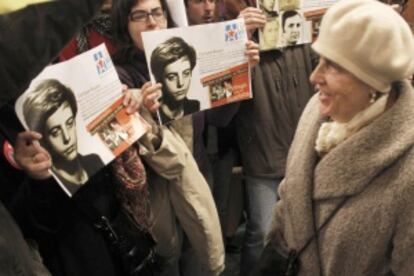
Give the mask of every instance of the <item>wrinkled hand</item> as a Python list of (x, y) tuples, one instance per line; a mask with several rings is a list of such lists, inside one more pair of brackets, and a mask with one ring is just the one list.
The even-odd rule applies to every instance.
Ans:
[(241, 11), (238, 17), (240, 18), (240, 17), (244, 18), (247, 32), (248, 36), (251, 40), (252, 35), (257, 28), (263, 28), (266, 23), (266, 18), (262, 11), (260, 9), (253, 7), (248, 7)]
[(152, 112), (156, 112), (159, 109), (160, 105), (158, 99), (161, 95), (162, 94), (161, 90), (162, 84), (159, 83), (153, 84), (150, 82), (146, 82), (141, 88), (141, 93), (143, 101), (144, 106), (149, 110)]
[(251, 68), (255, 67), (259, 62), (260, 61), (259, 46), (258, 44), (250, 40), (246, 43), (246, 49), (245, 54), (248, 58), (248, 61)]
[(50, 156), (46, 149), (39, 145), (39, 141), (42, 137), (39, 133), (32, 131), (25, 131), (18, 134), (16, 142), (14, 148), (15, 155), (15, 159), (18, 165), (32, 178), (41, 180), (49, 178), (51, 175), (49, 170), (52, 166), (52, 161)]

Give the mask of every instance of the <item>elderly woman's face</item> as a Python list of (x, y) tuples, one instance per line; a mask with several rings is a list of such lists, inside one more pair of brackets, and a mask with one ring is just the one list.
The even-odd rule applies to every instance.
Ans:
[(68, 103), (64, 103), (47, 119), (45, 125), (44, 138), (47, 142), (49, 150), (52, 155), (65, 161), (73, 161), (77, 156), (77, 144), (76, 129), (75, 116), (69, 104)]
[(321, 57), (318, 65), (311, 75), (309, 80), (314, 84), (319, 92), (320, 111), (324, 116), (328, 116), (336, 122), (344, 123), (349, 121), (359, 112), (370, 106), (370, 94), (371, 88), (353, 75), (338, 65), (322, 57)]
[(137, 4), (131, 9), (130, 16), (128, 24), (128, 29), (130, 36), (133, 41), (135, 46), (139, 49), (143, 51), (144, 49), (142, 40), (141, 33), (145, 31), (148, 31), (167, 28), (167, 20), (165, 16), (164, 11), (159, 0), (139, 0)]
[(168, 93), (169, 98), (176, 101), (180, 101), (184, 100), (187, 95), (191, 80), (192, 72), (191, 65), (188, 57), (185, 56), (174, 62), (167, 65), (164, 70), (164, 74), (163, 78), (164, 82), (163, 84), (165, 93)]

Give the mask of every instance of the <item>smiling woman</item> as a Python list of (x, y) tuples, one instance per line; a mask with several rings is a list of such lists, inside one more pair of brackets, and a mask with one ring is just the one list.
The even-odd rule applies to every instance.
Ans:
[(103, 167), (103, 163), (98, 155), (92, 154), (85, 156), (78, 153), (76, 123), (77, 106), (75, 97), (72, 91), (57, 80), (53, 79), (49, 79), (41, 82), (29, 95), (25, 101), (23, 106), (25, 122), (29, 128), (42, 134), (42, 146), (46, 148), (51, 155), (53, 163), (52, 170), (70, 193), (74, 194), (80, 186), (79, 185), (84, 184), (99, 168)]
[[(406, 78), (414, 73), (414, 38), (408, 25), (400, 15), (389, 6), (374, 0), (349, 0), (338, 2), (328, 9), (322, 20), (319, 35), (312, 47), (321, 57), (310, 79), (319, 91), (309, 102), (302, 114), (289, 152), (285, 177), (278, 191), (280, 198), (275, 209), (274, 224), (270, 233), (268, 245), (256, 275), (269, 275), (268, 269), (275, 270), (278, 262), (282, 271), (288, 266), (293, 275), (411, 275), (414, 268), (414, 256), (411, 249), (414, 245), (414, 184), (412, 174), (414, 163), (414, 98), (413, 87)], [(386, 45), (386, 47), (373, 47), (373, 45)]]

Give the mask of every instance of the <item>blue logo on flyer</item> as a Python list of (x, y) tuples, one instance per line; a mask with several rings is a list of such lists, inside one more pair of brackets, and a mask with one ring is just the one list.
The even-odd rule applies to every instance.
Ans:
[(100, 75), (106, 72), (110, 69), (111, 65), (111, 61), (109, 57), (104, 57), (103, 53), (104, 52), (100, 51), (94, 54), (93, 55), (98, 75)]
[(226, 42), (230, 42), (239, 40), (242, 36), (242, 31), (237, 23), (230, 23), (225, 26), (225, 40)]

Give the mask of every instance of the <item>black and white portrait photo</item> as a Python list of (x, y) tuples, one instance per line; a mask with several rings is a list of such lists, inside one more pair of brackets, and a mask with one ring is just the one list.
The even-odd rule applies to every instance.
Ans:
[(298, 44), (301, 40), (301, 36), (303, 24), (303, 19), (301, 15), (298, 11), (294, 10), (289, 10), (284, 12), (281, 16), (282, 24), (283, 36), (284, 44), (287, 46), (292, 46)]
[(159, 110), (160, 117), (163, 123), (180, 118), (188, 114), (196, 112), (200, 110), (200, 101), (186, 98), (192, 81), (193, 70), (196, 64), (197, 56), (195, 49), (180, 37), (173, 37), (158, 45), (153, 51), (150, 60), (150, 67), (156, 81), (162, 84), (162, 96), (160, 100), (161, 106)]
[(268, 50), (277, 48), (279, 45), (280, 29), (280, 25), (279, 20), (276, 16), (275, 18), (268, 18), (265, 25), (263, 29), (259, 30), (260, 40), (260, 49), (263, 50)]
[(298, 10), (300, 8), (301, 2), (300, 0), (279, 0), (279, 9), (278, 9), (281, 13), (281, 11), (292, 10)]
[(278, 4), (277, 0), (260, 0), (258, 1), (259, 7), (263, 12), (266, 17), (274, 17), (278, 15), (277, 9)]
[(71, 89), (55, 79), (47, 79), (41, 81), (33, 90), (29, 92), (23, 104), (23, 114), (27, 127), (32, 130), (39, 132), (42, 136), (40, 143), (49, 153), (52, 159), (52, 171), (69, 192), (73, 194), (100, 168), (104, 166), (100, 157), (96, 154), (91, 154), (83, 155), (78, 152), (78, 141), (76, 125), (76, 117), (78, 110), (75, 95)]

